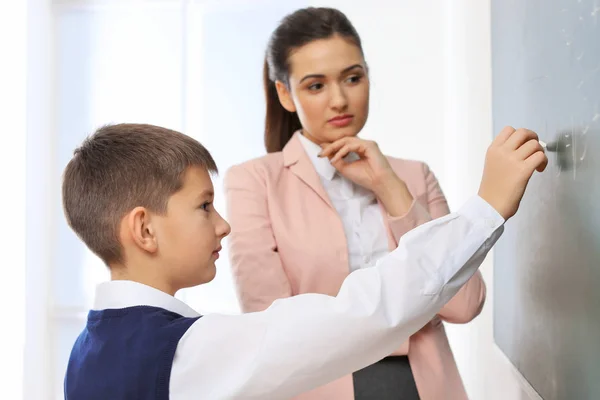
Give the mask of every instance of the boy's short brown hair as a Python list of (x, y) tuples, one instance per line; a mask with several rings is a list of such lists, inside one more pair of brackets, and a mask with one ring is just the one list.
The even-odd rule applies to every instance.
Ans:
[(168, 199), (181, 188), (183, 174), (190, 166), (200, 166), (212, 173), (218, 172), (215, 161), (205, 147), (195, 140), (181, 133), (157, 126), (142, 124), (119, 124), (102, 127), (84, 141), (82, 145), (74, 151), (74, 156), (65, 168), (62, 187), (63, 207), (68, 224), (88, 247), (107, 264), (124, 261), (119, 236), (120, 221), (133, 208), (143, 206), (156, 213), (166, 213)]

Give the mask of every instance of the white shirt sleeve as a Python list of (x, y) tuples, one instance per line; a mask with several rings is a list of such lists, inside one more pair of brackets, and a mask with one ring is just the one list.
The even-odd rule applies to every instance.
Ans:
[(473, 197), (458, 211), (420, 226), (404, 235), (397, 249), (381, 259), (375, 267), (356, 271), (348, 276), (336, 297), (319, 294), (304, 294), (276, 301), (266, 311), (239, 315), (208, 315), (200, 318), (179, 341), (171, 374), (170, 391), (172, 400), (196, 399), (287, 399), (367, 366), (387, 356), (435, 316), (441, 307), (450, 300), (475, 272), (492, 246), (501, 235), (504, 219), (480, 197)]

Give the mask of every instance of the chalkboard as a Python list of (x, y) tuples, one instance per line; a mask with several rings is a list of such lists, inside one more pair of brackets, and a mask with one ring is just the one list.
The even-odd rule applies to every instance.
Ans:
[(544, 141), (558, 144), (558, 151), (549, 153), (550, 163), (547, 171), (532, 178), (517, 216), (507, 223), (505, 234), (496, 247), (494, 270), (494, 334), (496, 343), (544, 400), (565, 400), (600, 399), (600, 164), (600, 0), (492, 0), (493, 126), (496, 133), (505, 125), (530, 128), (538, 132)]

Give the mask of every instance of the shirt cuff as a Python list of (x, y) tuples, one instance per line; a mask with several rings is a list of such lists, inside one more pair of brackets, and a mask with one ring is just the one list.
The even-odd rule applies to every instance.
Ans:
[[(447, 266), (437, 271), (439, 277), (437, 283), (434, 279), (425, 287), (424, 294), (429, 295), (437, 294), (451, 281), (464, 285), (483, 261), (479, 257), (486, 254), (503, 232), (504, 218), (488, 203), (479, 196), (473, 196), (453, 215), (467, 221), (468, 233), (463, 232), (462, 245), (458, 246), (457, 251), (449, 252)], [(473, 254), (475, 261), (464, 262), (458, 262), (466, 254)], [(436, 252), (430, 254), (435, 257)], [(459, 223), (459, 227), (465, 225)]]
[(481, 225), (483, 223), (490, 235), (497, 230), (505, 223), (505, 219), (487, 202), (478, 195), (471, 198), (458, 210), (458, 214), (462, 215), (471, 221), (476, 225)]

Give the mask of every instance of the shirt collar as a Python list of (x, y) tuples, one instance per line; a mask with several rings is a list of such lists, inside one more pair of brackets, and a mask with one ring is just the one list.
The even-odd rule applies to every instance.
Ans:
[(298, 136), (311, 162), (315, 168), (318, 174), (324, 178), (330, 181), (333, 179), (337, 171), (331, 164), (327, 158), (323, 158), (317, 157), (321, 150), (321, 147), (310, 140), (300, 133)]
[(201, 315), (180, 300), (170, 295), (152, 287), (133, 281), (128, 281), (121, 280), (106, 282), (99, 284), (96, 289), (96, 293), (93, 310), (118, 309), (137, 306), (149, 306), (161, 308), (175, 313), (188, 318), (195, 318)]

